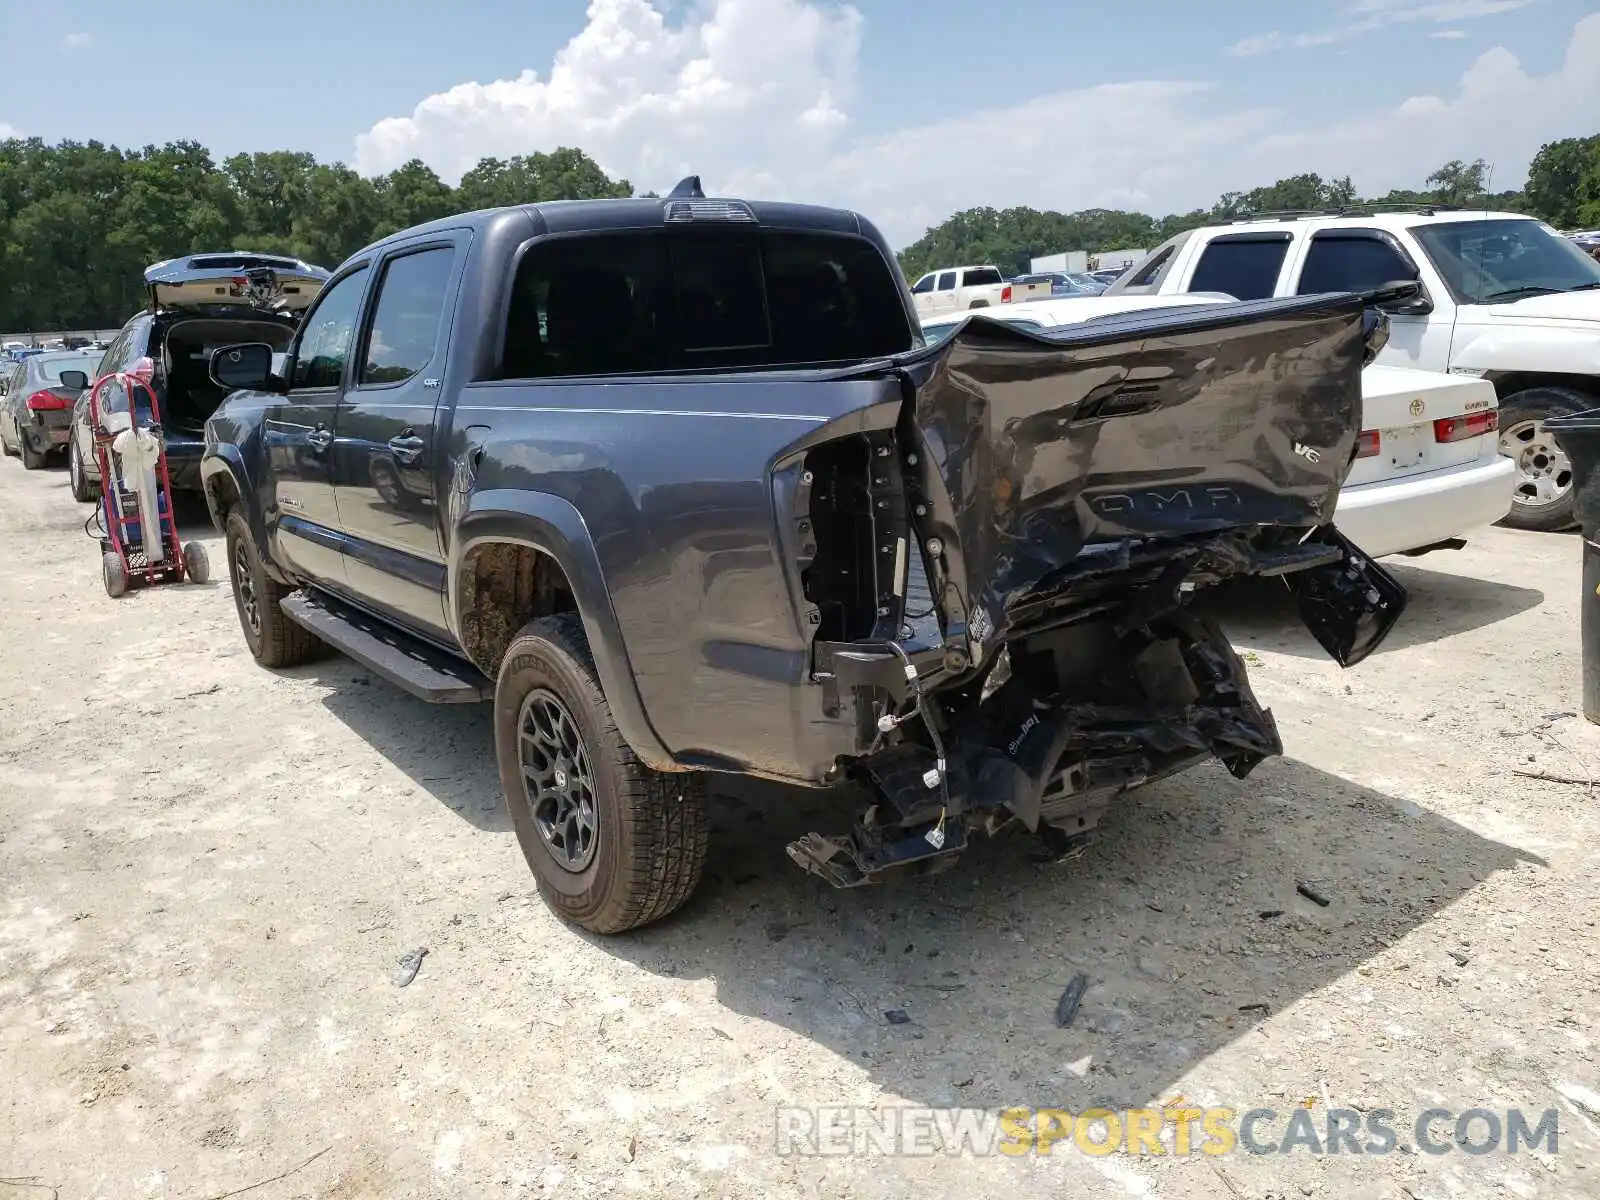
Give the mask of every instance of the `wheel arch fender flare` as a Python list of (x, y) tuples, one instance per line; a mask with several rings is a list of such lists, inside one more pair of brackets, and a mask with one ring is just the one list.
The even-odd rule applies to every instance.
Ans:
[(487, 544), (513, 544), (545, 554), (557, 564), (569, 583), (601, 685), (619, 732), (642, 761), (656, 770), (682, 770), (662, 742), (650, 718), (640, 692), (591, 533), (579, 510), (564, 498), (549, 493), (514, 490), (492, 490), (474, 493), (455, 524), (447, 566), (447, 612), (452, 628), (459, 640), (463, 627), (462, 598), (465, 567), (475, 550)]

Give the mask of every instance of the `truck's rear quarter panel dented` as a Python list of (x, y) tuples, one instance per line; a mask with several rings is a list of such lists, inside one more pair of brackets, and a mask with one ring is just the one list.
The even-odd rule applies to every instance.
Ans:
[(621, 642), (616, 650), (631, 672), (655, 736), (679, 762), (810, 780), (819, 778), (855, 737), (824, 716), (819, 689), (807, 686), (811, 645), (793, 603), (792, 559), (784, 557), (774, 510), (773, 464), (833, 420), (836, 434), (860, 428), (872, 409), (891, 404), (877, 420), (891, 425), (899, 412), (900, 380), (880, 370), (876, 378), (839, 380), (836, 372), (648, 380), (476, 385), (465, 389), (456, 420), (461, 428), (475, 427), (482, 453), (464, 520), (491, 495), (547, 493), (573, 506), (591, 538)]

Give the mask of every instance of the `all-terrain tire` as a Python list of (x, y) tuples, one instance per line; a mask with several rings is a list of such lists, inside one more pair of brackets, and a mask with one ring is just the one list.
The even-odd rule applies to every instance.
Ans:
[(1553, 446), (1554, 438), (1543, 430), (1542, 422), (1550, 418), (1580, 412), (1598, 406), (1595, 399), (1578, 390), (1557, 386), (1538, 386), (1508, 395), (1499, 407), (1500, 447), (1519, 465), (1515, 486), (1519, 489), (1510, 511), (1499, 523), (1510, 528), (1541, 532), (1560, 532), (1575, 526), (1576, 492), (1572, 485), (1570, 467), (1566, 473), (1565, 494), (1552, 501), (1532, 503), (1522, 500), (1521, 489), (1538, 486), (1525, 472), (1525, 461), (1534, 447), (1513, 443), (1512, 432), (1521, 428), (1547, 448)]
[(233, 507), (225, 521), (227, 555), (236, 608), (248, 648), (258, 664), (270, 668), (290, 667), (308, 662), (321, 655), (323, 644), (313, 634), (287, 617), (280, 607), (280, 601), (295, 590), (278, 583), (265, 569), (242, 510)]
[[(497, 677), (494, 719), (497, 757), (510, 820), (544, 899), (559, 915), (592, 932), (613, 935), (657, 921), (679, 908), (691, 896), (705, 869), (709, 828), (707, 781), (701, 773), (661, 773), (644, 766), (621, 736), (599, 682), (580, 618), (572, 612), (533, 620), (521, 630), (508, 649)], [(594, 824), (592, 857), (578, 870), (565, 865), (536, 822), (531, 787), (525, 782), (522, 725), (526, 707), (537, 695), (554, 698), (575, 723), (588, 769)]]

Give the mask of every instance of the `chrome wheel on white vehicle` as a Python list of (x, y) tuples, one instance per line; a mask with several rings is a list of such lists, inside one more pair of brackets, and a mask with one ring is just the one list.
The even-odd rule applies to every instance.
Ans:
[(1540, 385), (1503, 397), (1500, 404), (1498, 450), (1516, 466), (1511, 510), (1500, 524), (1513, 528), (1541, 532), (1558, 532), (1576, 525), (1576, 496), (1571, 460), (1545, 425), (1548, 420), (1595, 409), (1596, 397), (1564, 386)]
[(1540, 420), (1525, 420), (1503, 429), (1499, 441), (1500, 452), (1515, 461), (1518, 471), (1515, 494), (1519, 503), (1540, 508), (1558, 503), (1568, 495), (1572, 486), (1572, 470), (1570, 461)]

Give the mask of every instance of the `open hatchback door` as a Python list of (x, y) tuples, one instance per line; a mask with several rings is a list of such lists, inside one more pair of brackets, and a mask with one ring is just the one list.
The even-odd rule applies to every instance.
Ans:
[(968, 829), (1016, 819), (1058, 840), (1086, 833), (1115, 794), (1215, 755), (1239, 778), (1282, 748), (1273, 719), (1251, 694), (1244, 666), (1216, 625), (1190, 605), (1196, 593), (1232, 577), (1281, 578), (1317, 640), (1344, 666), (1356, 664), (1379, 644), (1404, 610), (1405, 590), (1328, 523), (1362, 431), (1362, 370), (1383, 330), (1360, 296), (1337, 294), (1128, 314), (1037, 333), (975, 316), (940, 345), (851, 373), (855, 381), (878, 380), (877, 402), (838, 418), (808, 437), (794, 493), (804, 619), (814, 628), (813, 677), (828, 691), (831, 710), (864, 732), (851, 773), (874, 789), (878, 801), (844, 838), (810, 836), (789, 846), (795, 861), (843, 886), (958, 851)]
[(309, 305), (329, 277), (327, 270), (290, 257), (237, 251), (196, 254), (157, 263), (145, 269), (145, 279), (153, 310), (196, 309), (249, 309), (298, 315)]

